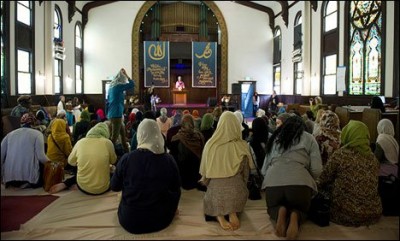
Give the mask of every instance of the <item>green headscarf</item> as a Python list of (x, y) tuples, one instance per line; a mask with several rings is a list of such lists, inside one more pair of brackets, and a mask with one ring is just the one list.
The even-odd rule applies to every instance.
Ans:
[(83, 110), (81, 113), (80, 117), (80, 121), (85, 121), (90, 122), (90, 114), (87, 110)]
[(214, 121), (214, 116), (210, 113), (206, 113), (202, 118), (201, 125), (200, 127), (201, 131), (211, 129), (213, 125)]
[(91, 138), (101, 138), (101, 137), (109, 139), (110, 135), (109, 128), (107, 124), (103, 122), (100, 122), (90, 129), (87, 134), (86, 137)]
[(358, 151), (362, 154), (367, 154), (371, 153), (370, 144), (370, 136), (368, 127), (363, 123), (364, 122), (354, 120), (350, 120), (350, 121), (343, 129), (341, 135), (341, 139), (342, 147), (345, 148), (352, 148)]

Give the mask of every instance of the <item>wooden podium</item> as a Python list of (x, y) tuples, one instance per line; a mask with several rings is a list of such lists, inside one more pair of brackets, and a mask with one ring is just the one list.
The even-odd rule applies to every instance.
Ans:
[(187, 101), (187, 91), (185, 90), (179, 90), (175, 89), (172, 91), (173, 95), (173, 104), (182, 105), (186, 105)]

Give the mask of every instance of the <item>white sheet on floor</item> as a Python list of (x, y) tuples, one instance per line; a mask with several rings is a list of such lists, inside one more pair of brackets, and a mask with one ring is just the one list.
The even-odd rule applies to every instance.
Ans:
[[(109, 192), (100, 196), (90, 196), (78, 191), (72, 191), (62, 196), (29, 221), (21, 226), (19, 231), (1, 233), (1, 239), (69, 239), (84, 239), (88, 240), (101, 239), (201, 239), (254, 239), (262, 239), (266, 240), (279, 239), (274, 233), (274, 227), (268, 216), (266, 209), (265, 199), (254, 201), (248, 200), (244, 212), (240, 215), (241, 227), (235, 231), (223, 231), (217, 222), (206, 222), (203, 213), (203, 197), (204, 193), (197, 190), (183, 191), (179, 206), (180, 213), (166, 229), (154, 233), (138, 235), (131, 234), (124, 230), (119, 224), (117, 216), (118, 201), (118, 193)], [(327, 227), (320, 227), (308, 221), (302, 225), (298, 239), (308, 240), (327, 239), (391, 240), (399, 240), (399, 217), (382, 217), (381, 221), (376, 225), (355, 228), (342, 226), (332, 223)]]

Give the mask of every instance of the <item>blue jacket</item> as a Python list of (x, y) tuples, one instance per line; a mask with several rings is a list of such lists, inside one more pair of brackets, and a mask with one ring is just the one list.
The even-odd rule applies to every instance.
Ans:
[(127, 90), (132, 89), (134, 88), (134, 84), (133, 80), (129, 79), (129, 82), (125, 84), (116, 85), (116, 86), (109, 88), (107, 100), (108, 101), (107, 114), (108, 119), (113, 118), (122, 118), (124, 111), (124, 96), (125, 98), (124, 91)]

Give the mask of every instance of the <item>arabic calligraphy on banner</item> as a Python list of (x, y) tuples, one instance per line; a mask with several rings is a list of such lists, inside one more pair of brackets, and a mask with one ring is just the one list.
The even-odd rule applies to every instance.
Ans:
[(153, 85), (156, 87), (169, 87), (170, 85), (169, 73), (170, 69), (169, 62), (169, 42), (165, 41), (144, 41), (144, 65), (145, 73), (144, 77), (145, 77), (144, 81), (145, 87), (149, 87)]
[(217, 42), (192, 42), (192, 71), (193, 69), (192, 77), (193, 81), (192, 83), (192, 87), (207, 88), (212, 87), (216, 87), (217, 76), (216, 72), (217, 68), (216, 69), (217, 57)]

